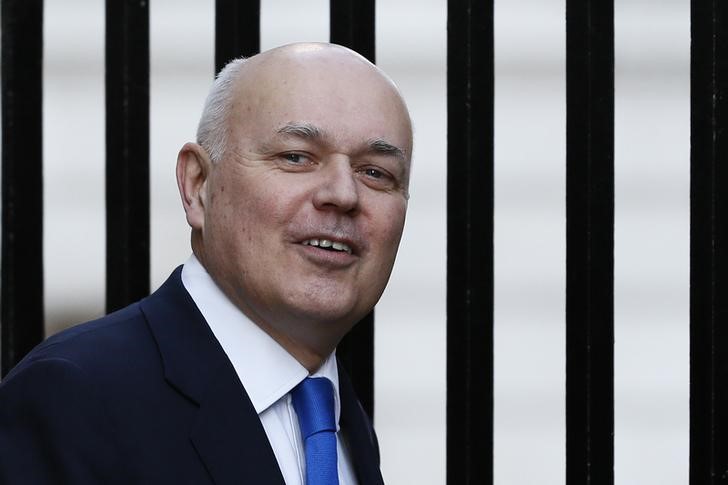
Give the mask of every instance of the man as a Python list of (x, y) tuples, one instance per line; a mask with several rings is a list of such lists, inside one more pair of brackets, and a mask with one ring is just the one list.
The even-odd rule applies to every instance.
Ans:
[(193, 257), (151, 296), (116, 313), (49, 338), (17, 366), (0, 385), (0, 483), (301, 484), (314, 483), (308, 476), (322, 466), (309, 439), (300, 390), (308, 383), (325, 383), (335, 422), (325, 435), (333, 449), (333, 484), (382, 484), (376, 439), (345, 375), (335, 362), (335, 348), (340, 340), (377, 302), (389, 277), (403, 228), (408, 196), (412, 132), (407, 108), (392, 81), (364, 58), (343, 47), (326, 44), (294, 44), (231, 63), (220, 73), (208, 97), (198, 129), (198, 142), (185, 144), (178, 155), (177, 180), (191, 235)]

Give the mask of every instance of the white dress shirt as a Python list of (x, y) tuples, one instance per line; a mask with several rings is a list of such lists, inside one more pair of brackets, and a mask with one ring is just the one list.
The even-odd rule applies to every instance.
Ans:
[[(254, 323), (231, 302), (215, 283), (193, 254), (183, 267), (181, 277), (184, 286), (189, 293), (230, 360), (260, 419), (287, 485), (305, 485), (305, 456), (296, 413), (293, 406), (290, 391), (310, 374), (301, 364), (271, 337)], [(337, 427), (338, 470), (340, 485), (356, 485), (357, 483), (347, 448), (339, 429), (340, 406), (338, 373), (334, 351), (313, 376), (328, 378), (333, 384), (335, 395), (335, 416)]]

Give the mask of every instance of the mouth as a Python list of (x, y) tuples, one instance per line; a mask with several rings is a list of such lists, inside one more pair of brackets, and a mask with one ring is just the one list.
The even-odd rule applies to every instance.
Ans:
[(352, 255), (352, 249), (350, 245), (342, 241), (337, 241), (337, 240), (321, 238), (322, 239), (315, 238), (311, 238), (301, 242), (302, 245), (307, 246), (317, 247), (328, 251), (339, 252), (343, 252)]

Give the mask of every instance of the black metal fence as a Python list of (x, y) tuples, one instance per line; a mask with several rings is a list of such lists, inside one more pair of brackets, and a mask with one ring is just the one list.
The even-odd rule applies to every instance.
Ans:
[(690, 344), (690, 484), (728, 484), (728, 297), (728, 200), (726, 190), (728, 186), (728, 68), (728, 6), (723, 2), (709, 2), (693, 0), (691, 5), (691, 184), (690, 319), (691, 323)]
[(462, 0), (448, 2), (448, 148), (447, 295), (447, 483), (452, 484), (479, 484), (491, 482), (493, 473), (493, 224), (494, 47), (493, 1)]
[(614, 482), (613, 434), (614, 426), (613, 344), (614, 338), (613, 309), (614, 191), (614, 48), (613, 3), (597, 0), (566, 0), (567, 121), (566, 150), (566, 249), (566, 484), (608, 485)]
[[(613, 484), (613, 399), (614, 51), (613, 1), (568, 0), (566, 4), (567, 32), (567, 290), (566, 294), (567, 388), (567, 484)], [(493, 467), (493, 1), (448, 0), (448, 242), (447, 481), (452, 485), (492, 483)], [(728, 200), (721, 190), (728, 186), (725, 161), (728, 151), (728, 7), (720, 2), (692, 1), (691, 245), (691, 397), (690, 484), (695, 485), (728, 483), (728, 337), (726, 288), (728, 284)], [(43, 337), (42, 181), (42, 0), (2, 0), (2, 375)], [(107, 145), (107, 310), (116, 309), (149, 292), (149, 3), (144, 0), (106, 0), (107, 60), (106, 71)], [(259, 51), (260, 1), (216, 0), (215, 70), (234, 57)], [(331, 41), (349, 46), (374, 61), (375, 1), (331, 0)], [(340, 354), (351, 373), (367, 411), (373, 412), (373, 318), (371, 314), (340, 347)]]
[(150, 240), (149, 217), (150, 213), (149, 172), (149, 94), (150, 90), (149, 45), (149, 3), (145, 1), (123, 1), (107, 0), (106, 6), (106, 184), (106, 309), (109, 313), (149, 294)]

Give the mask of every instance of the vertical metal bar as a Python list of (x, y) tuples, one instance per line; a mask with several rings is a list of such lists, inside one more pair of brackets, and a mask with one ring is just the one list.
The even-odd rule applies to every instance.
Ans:
[(613, 483), (614, 475), (613, 431), (614, 427), (613, 340), (614, 156), (614, 49), (613, 0), (567, 0), (567, 178), (566, 345), (566, 481), (568, 485), (604, 485)]
[(375, 0), (330, 0), (330, 42), (345, 46), (359, 53), (370, 61), (375, 63)]
[(106, 273), (106, 311), (112, 311), (149, 294), (149, 250), (149, 76), (149, 0), (106, 0), (106, 235)]
[(248, 57), (258, 53), (260, 49), (260, 0), (216, 0), (215, 27), (215, 73), (219, 72), (229, 61), (242, 56)]
[(691, 5), (691, 272), (690, 299), (691, 337), (690, 353), (691, 367), (690, 394), (690, 485), (728, 484), (728, 230), (728, 165), (728, 6), (725, 2), (692, 0)]
[(1, 372), (3, 376), (34, 346), (42, 340), (44, 327), (43, 282), (43, 191), (42, 168), (42, 92), (43, 0), (2, 0), (1, 20), (2, 102), (2, 291)]
[(448, 94), (447, 273), (447, 483), (451, 485), (491, 484), (493, 480), (493, 215), (494, 193), (493, 181), (494, 91), (494, 24), (493, 1), (449, 0), (448, 5), (447, 86)]
[(374, 311), (372, 311), (359, 322), (342, 340), (337, 348), (337, 356), (349, 375), (354, 386), (362, 406), (369, 416), (373, 419), (374, 403)]
[[(374, 63), (375, 59), (375, 0), (330, 0), (330, 41), (354, 50)], [(373, 418), (374, 404), (374, 310), (354, 327), (352, 331), (342, 340), (337, 349), (337, 355), (349, 374), (358, 396), (366, 412)]]

